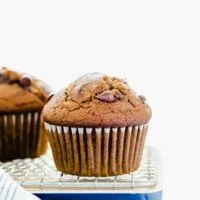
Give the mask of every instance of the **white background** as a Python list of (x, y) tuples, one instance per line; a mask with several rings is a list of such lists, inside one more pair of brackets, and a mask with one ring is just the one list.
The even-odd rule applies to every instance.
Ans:
[(147, 143), (159, 147), (162, 151), (164, 159), (164, 199), (192, 199), (193, 193), (198, 193), (198, 184), (194, 182), (199, 179), (199, 137), (200, 131), (199, 126), (200, 98), (199, 94), (200, 86), (199, 70), (200, 66), (200, 4), (196, 1), (169, 1), (111, 1), (107, 0), (95, 1), (57, 1), (7, 1), (0, 1), (0, 64), (36, 75), (51, 85), (55, 90), (64, 87), (78, 76), (87, 72), (99, 71), (111, 75), (126, 77), (132, 87), (140, 94), (145, 94), (153, 111), (153, 117), (151, 121)]

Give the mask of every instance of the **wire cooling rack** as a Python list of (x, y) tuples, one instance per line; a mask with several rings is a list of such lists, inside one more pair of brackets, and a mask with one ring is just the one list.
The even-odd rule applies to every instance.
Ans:
[(72, 190), (93, 190), (97, 189), (100, 190), (121, 189), (132, 190), (136, 188), (147, 188), (152, 187), (157, 185), (158, 179), (158, 170), (157, 166), (158, 162), (157, 150), (152, 147), (146, 147), (143, 156), (141, 167), (137, 171), (130, 174), (108, 177), (82, 177), (71, 175), (66, 175), (56, 170), (55, 166), (53, 162), (52, 156), (50, 151), (45, 155), (39, 158), (31, 159), (18, 159), (10, 162), (2, 163), (0, 161), (0, 167), (5, 171), (11, 175), (15, 181), (17, 181), (20, 185), (28, 190), (35, 191), (42, 191), (49, 190), (53, 191)]

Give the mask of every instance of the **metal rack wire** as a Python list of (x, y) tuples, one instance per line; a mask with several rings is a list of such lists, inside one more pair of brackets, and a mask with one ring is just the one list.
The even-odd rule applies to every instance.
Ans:
[(136, 172), (129, 174), (117, 176), (109, 177), (82, 177), (62, 174), (61, 172), (57, 171), (52, 160), (52, 156), (50, 151), (45, 155), (39, 158), (31, 159), (25, 159), (21, 160), (19, 159), (9, 162), (4, 163), (0, 163), (0, 167), (12, 176), (14, 180), (18, 182), (22, 186), (27, 189), (33, 191), (42, 191), (49, 190), (53, 191), (64, 190), (96, 190), (94, 189), (103, 190), (108, 190), (112, 189), (117, 190), (124, 189), (128, 190), (132, 190), (136, 188), (144, 188), (156, 186), (158, 179), (157, 162), (156, 149), (152, 147), (146, 147), (145, 149), (141, 166)]

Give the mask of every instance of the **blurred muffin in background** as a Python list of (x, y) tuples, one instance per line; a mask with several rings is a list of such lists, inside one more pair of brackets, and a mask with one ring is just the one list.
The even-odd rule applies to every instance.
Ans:
[(0, 161), (6, 161), (18, 158), (24, 158), (28, 157), (33, 158), (45, 153), (47, 146), (47, 137), (44, 130), (43, 121), (41, 117), (41, 112), (44, 106), (48, 99), (48, 95), (50, 91), (49, 87), (40, 80), (30, 75), (25, 74), (14, 71), (3, 66), (0, 70)]
[(98, 73), (90, 73), (80, 77), (72, 83), (66, 88), (55, 94), (45, 106), (43, 110), (45, 125), (52, 150), (56, 166), (61, 172), (83, 176), (110, 176), (124, 174), (132, 172), (139, 168), (141, 159), (146, 135), (149, 121), (151, 117), (151, 110), (143, 97), (136, 94), (128, 85), (124, 80)]

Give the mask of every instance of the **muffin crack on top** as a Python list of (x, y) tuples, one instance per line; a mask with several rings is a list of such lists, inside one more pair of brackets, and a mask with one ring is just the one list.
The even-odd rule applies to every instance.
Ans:
[[(91, 73), (83, 76), (73, 83), (65, 90), (66, 100), (66, 101), (70, 101), (76, 103), (77, 103), (77, 107), (73, 107), (68, 111), (72, 111), (77, 110), (81, 108), (88, 108), (91, 106), (86, 107), (87, 105), (86, 103), (90, 102), (97, 99), (103, 102), (113, 102), (121, 100), (125, 100), (131, 104), (134, 108), (136, 106), (136, 102), (134, 102), (131, 98), (132, 93), (135, 94), (135, 92), (134, 91), (129, 89), (127, 83), (122, 79), (121, 79), (114, 77), (109, 77), (105, 75), (98, 73)], [(89, 77), (92, 75), (93, 79)], [(85, 79), (89, 79), (86, 82)], [(141, 100), (140, 98), (139, 96), (139, 100)]]
[(66, 100), (70, 100), (79, 103), (83, 103), (90, 102), (94, 100), (94, 98), (106, 102), (113, 102), (119, 100), (121, 100), (125, 97), (123, 96), (127, 94), (130, 92), (126, 82), (124, 80), (116, 78), (117, 77), (109, 77), (105, 75), (98, 73), (88, 73), (90, 74), (86, 74), (78, 79), (73, 83), (69, 85), (69, 86), (65, 91), (66, 96)]
[(128, 86), (127, 82), (122, 79), (114, 77), (110, 77), (104, 74), (94, 72), (86, 74), (80, 77), (69, 85), (69, 86), (53, 96), (44, 108), (43, 113), (44, 119), (48, 122), (53, 124), (62, 125), (66, 125), (82, 127), (97, 127), (102, 126), (109, 127), (111, 124), (117, 127), (120, 126), (139, 124), (143, 124), (148, 122), (151, 116), (151, 110), (145, 100), (139, 96)]

